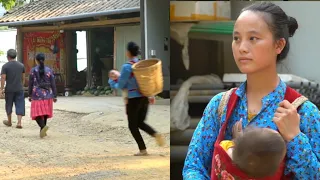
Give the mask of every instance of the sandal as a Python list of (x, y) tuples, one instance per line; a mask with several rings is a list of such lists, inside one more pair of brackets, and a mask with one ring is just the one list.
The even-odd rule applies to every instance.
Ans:
[(42, 138), (46, 136), (48, 135), (46, 133), (49, 127), (47, 126), (45, 126), (40, 132), (40, 138)]
[(9, 127), (13, 126), (12, 125), (12, 123), (8, 123), (10, 122), (8, 120), (4, 120), (3, 123), (5, 125)]
[(18, 129), (22, 129), (22, 126), (21, 125), (17, 125), (16, 128)]
[(157, 135), (156, 133), (155, 138), (157, 145), (161, 147), (165, 146), (165, 141), (162, 135), (158, 134)]
[(135, 154), (133, 155), (135, 156), (148, 156), (148, 154), (146, 150), (143, 150), (139, 152)]

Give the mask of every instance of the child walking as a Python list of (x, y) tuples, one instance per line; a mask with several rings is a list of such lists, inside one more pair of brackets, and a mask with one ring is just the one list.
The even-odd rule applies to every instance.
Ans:
[(53, 102), (57, 102), (57, 93), (54, 75), (53, 71), (48, 67), (44, 66), (45, 56), (42, 52), (36, 56), (36, 60), (37, 66), (32, 69), (29, 76), (29, 101), (31, 101), (31, 116), (32, 120), (36, 120), (36, 121), (40, 128), (40, 138), (47, 136), (47, 131), (49, 127), (47, 125), (47, 120), (53, 116)]

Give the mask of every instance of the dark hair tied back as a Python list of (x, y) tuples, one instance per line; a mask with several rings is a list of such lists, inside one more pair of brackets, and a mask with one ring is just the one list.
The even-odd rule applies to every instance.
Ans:
[(282, 38), (286, 40), (286, 44), (282, 51), (277, 57), (277, 62), (278, 62), (286, 58), (290, 48), (290, 44), (288, 38), (293, 36), (298, 27), (298, 24), (295, 18), (286, 15), (286, 14), (279, 6), (274, 4), (270, 2), (262, 2), (258, 3), (258, 2), (242, 9), (242, 12), (247, 11), (251, 11), (259, 14), (264, 20), (267, 24), (274, 37), (275, 40), (278, 40)]
[(295, 18), (288, 16), (288, 25), (289, 37), (293, 37), (293, 36), (295, 32), (298, 28), (298, 24)]
[(129, 51), (132, 56), (138, 56), (141, 52), (140, 51), (140, 47), (134, 42), (129, 42), (127, 45), (127, 51)]
[(40, 77), (43, 77), (45, 73), (44, 63), (45, 59), (45, 55), (43, 53), (39, 53), (38, 55), (37, 53), (36, 59), (39, 63), (39, 71)]

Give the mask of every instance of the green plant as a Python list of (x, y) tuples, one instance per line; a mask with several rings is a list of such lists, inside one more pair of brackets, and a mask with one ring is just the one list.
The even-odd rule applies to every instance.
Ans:
[(0, 0), (0, 2), (5, 9), (8, 10), (9, 10), (15, 7), (15, 6), (19, 6), (23, 5), (26, 1), (27, 0)]
[(8, 26), (2, 26), (1, 25), (0, 30), (8, 30), (9, 29)]
[(7, 10), (8, 10), (12, 9), (15, 5), (16, 4), (15, 0), (0, 0), (1, 3), (3, 7)]

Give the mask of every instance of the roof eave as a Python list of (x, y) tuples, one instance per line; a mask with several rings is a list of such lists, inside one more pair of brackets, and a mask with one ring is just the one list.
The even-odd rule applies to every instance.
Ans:
[(13, 27), (25, 25), (29, 25), (47, 23), (51, 23), (55, 22), (71, 20), (87, 18), (93, 17), (110, 15), (123, 14), (127, 13), (138, 12), (140, 11), (140, 7), (135, 7), (131, 8), (128, 8), (112, 10), (103, 11), (97, 12), (87, 13), (77, 14), (73, 15), (56, 17), (39, 19), (37, 20), (18, 21), (12, 22), (4, 22), (0, 23), (0, 26), (8, 26)]

